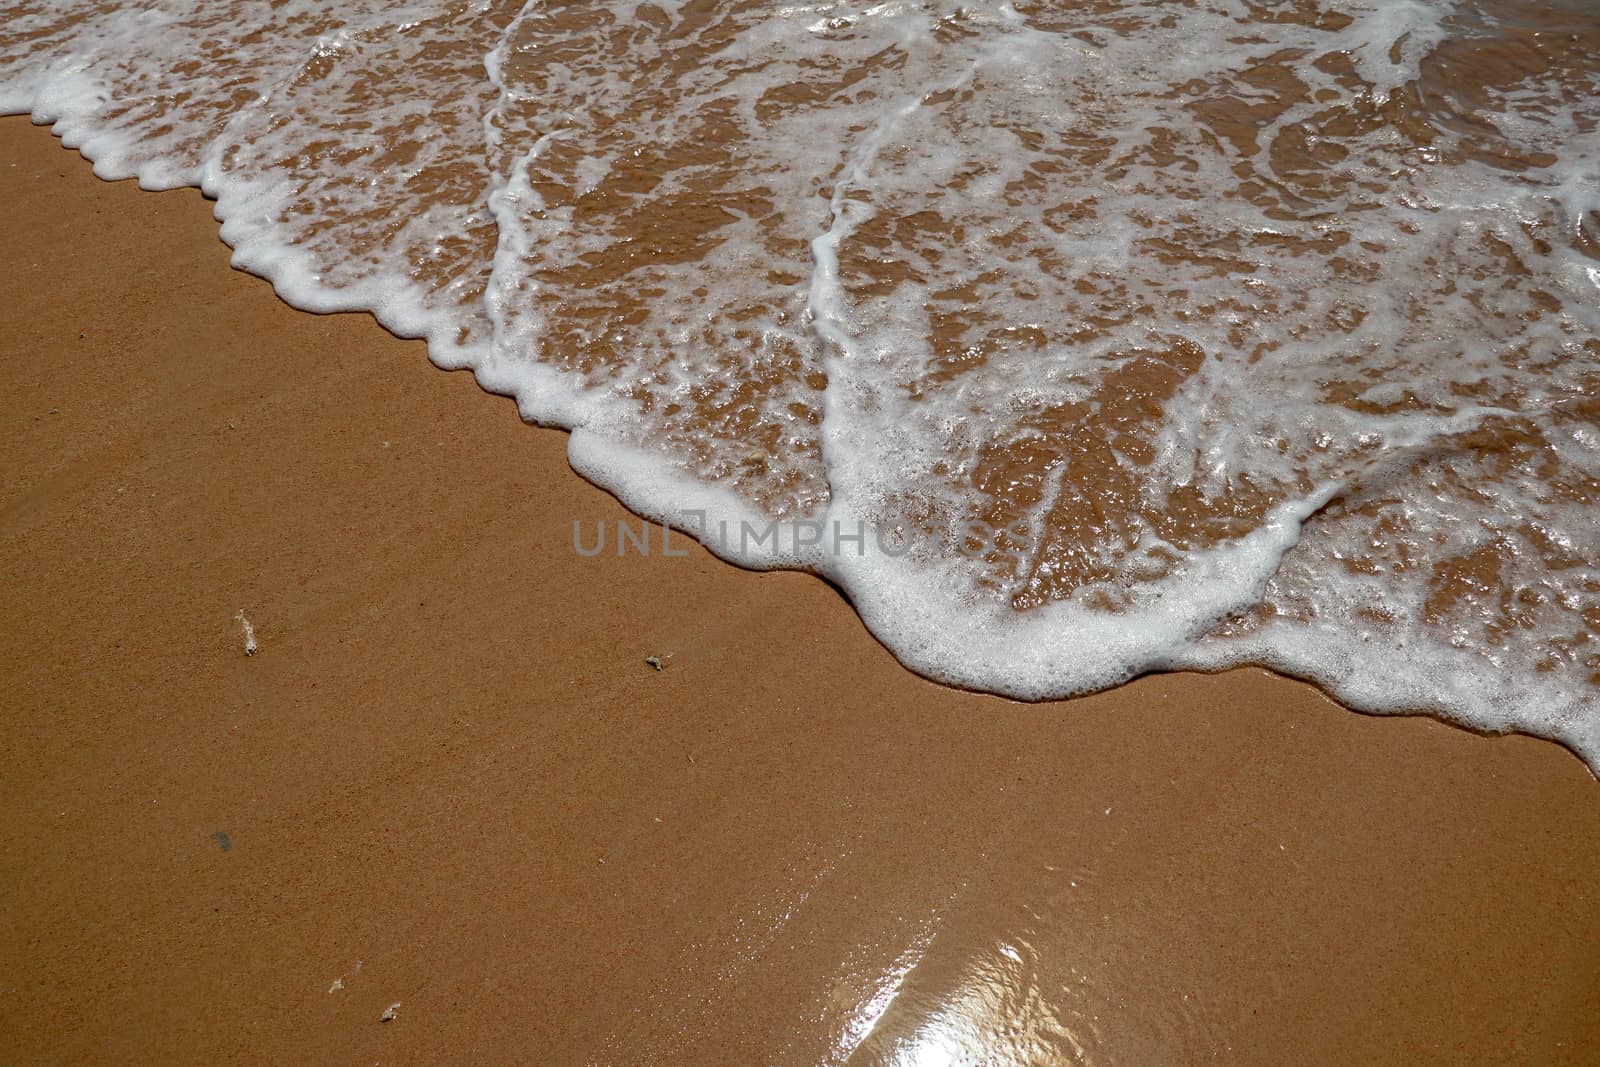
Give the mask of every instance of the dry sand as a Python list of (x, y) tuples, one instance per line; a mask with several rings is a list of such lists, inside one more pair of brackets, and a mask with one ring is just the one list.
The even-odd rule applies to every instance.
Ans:
[[(1256, 671), (1150, 678), (1094, 698), (1033, 707), (937, 687), (899, 668), (828, 585), (804, 575), (742, 573), (696, 548), (684, 558), (577, 558), (571, 524), (625, 519), (622, 508), (565, 467), (563, 434), (522, 425), (511, 404), (427, 363), (421, 343), (396, 341), (366, 317), (303, 315), (229, 265), (202, 197), (100, 182), (42, 129), (0, 121), (5, 283), (0, 451), (0, 857), (0, 1062), (801, 1063), (881, 1060), (940, 1017), (947, 1037), (1003, 1029), (1068, 1032), (1088, 1062), (1594, 1062), (1600, 1048), (1600, 786), (1566, 750), (1527, 738), (1485, 739), (1433, 721), (1356, 716), (1305, 686)], [(260, 653), (243, 655), (239, 610), (253, 622)], [(927, 1055), (904, 1062), (1004, 1062)]]

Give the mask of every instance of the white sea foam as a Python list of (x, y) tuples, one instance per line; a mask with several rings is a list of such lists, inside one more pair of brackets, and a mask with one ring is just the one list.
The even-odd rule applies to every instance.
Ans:
[(239, 266), (270, 279), (291, 304), (316, 311), (365, 310), (517, 402), (525, 418), (572, 429), (571, 463), (641, 513), (704, 529), (783, 520), (874, 532), (864, 546), (711, 542), (737, 563), (816, 569), (846, 589), (869, 627), (912, 668), (944, 681), (1033, 699), (1086, 692), (1149, 670), (1259, 662), (1311, 679), (1368, 711), (1434, 711), (1483, 730), (1522, 730), (1561, 741), (1600, 768), (1600, 401), (1599, 17), (1582, 9), (1374, 0), (1248, 4), (920, 2), (771, 4), (413, 2), (0, 2), (0, 108), (50, 123), (106, 177), (206, 189)]

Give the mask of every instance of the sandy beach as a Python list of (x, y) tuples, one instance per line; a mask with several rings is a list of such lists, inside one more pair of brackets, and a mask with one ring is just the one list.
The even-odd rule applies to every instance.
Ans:
[[(303, 314), (230, 265), (203, 197), (102, 181), (43, 129), (15, 117), (0, 122), (6, 277), (0, 449), (0, 811), (0, 1060), (10, 1063), (1030, 1063), (1066, 1044), (1083, 1063), (1585, 1063), (1600, 1051), (1600, 786), (1569, 751), (1526, 737), (1484, 738), (1430, 719), (1358, 716), (1305, 685), (1258, 671), (1150, 677), (1093, 698), (1034, 706), (946, 689), (903, 670), (828, 584), (803, 574), (741, 572), (694, 546), (684, 557), (579, 556), (571, 529), (628, 520), (620, 505), (567, 468), (564, 433), (524, 425), (510, 402), (429, 364), (422, 343), (394, 339), (366, 316)], [(260, 646), (245, 656), (241, 611)]]

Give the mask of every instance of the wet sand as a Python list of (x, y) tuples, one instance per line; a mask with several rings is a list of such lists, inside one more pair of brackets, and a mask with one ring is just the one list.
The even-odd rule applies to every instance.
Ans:
[[(1600, 787), (1574, 756), (1541, 740), (1479, 737), (1433, 721), (1353, 715), (1306, 686), (1257, 671), (1153, 677), (1096, 697), (1035, 707), (941, 688), (909, 674), (875, 643), (834, 589), (806, 575), (739, 572), (695, 547), (683, 558), (575, 555), (571, 524), (625, 521), (620, 505), (566, 468), (564, 434), (522, 425), (511, 404), (428, 364), (421, 343), (394, 340), (366, 316), (307, 316), (229, 265), (203, 198), (102, 182), (41, 128), (0, 121), (6, 273), (0, 451), (0, 857), (0, 1059), (8, 1062), (695, 1063), (955, 1062), (1288, 1062), (1592, 1062), (1600, 1043)], [(243, 655), (239, 610), (253, 622), (260, 652)]]

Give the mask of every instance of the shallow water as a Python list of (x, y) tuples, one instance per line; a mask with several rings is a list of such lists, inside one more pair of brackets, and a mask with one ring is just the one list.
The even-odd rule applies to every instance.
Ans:
[(33, 113), (112, 176), (207, 190), (240, 266), (270, 278), (289, 302), (314, 310), (370, 309), (395, 332), (428, 338), (434, 359), (515, 396), (526, 417), (572, 429), (572, 463), (641, 512), (686, 526), (738, 563), (814, 568), (844, 587), (873, 631), (911, 668), (952, 683), (1036, 699), (1105, 687), (1147, 670), (1257, 662), (1313, 679), (1361, 709), (1436, 712), (1483, 730), (1521, 730), (1560, 740), (1600, 767), (1600, 223), (1600, 15), (1583, 3), (819, 3), (72, 3), (0, 1), (0, 110)]

